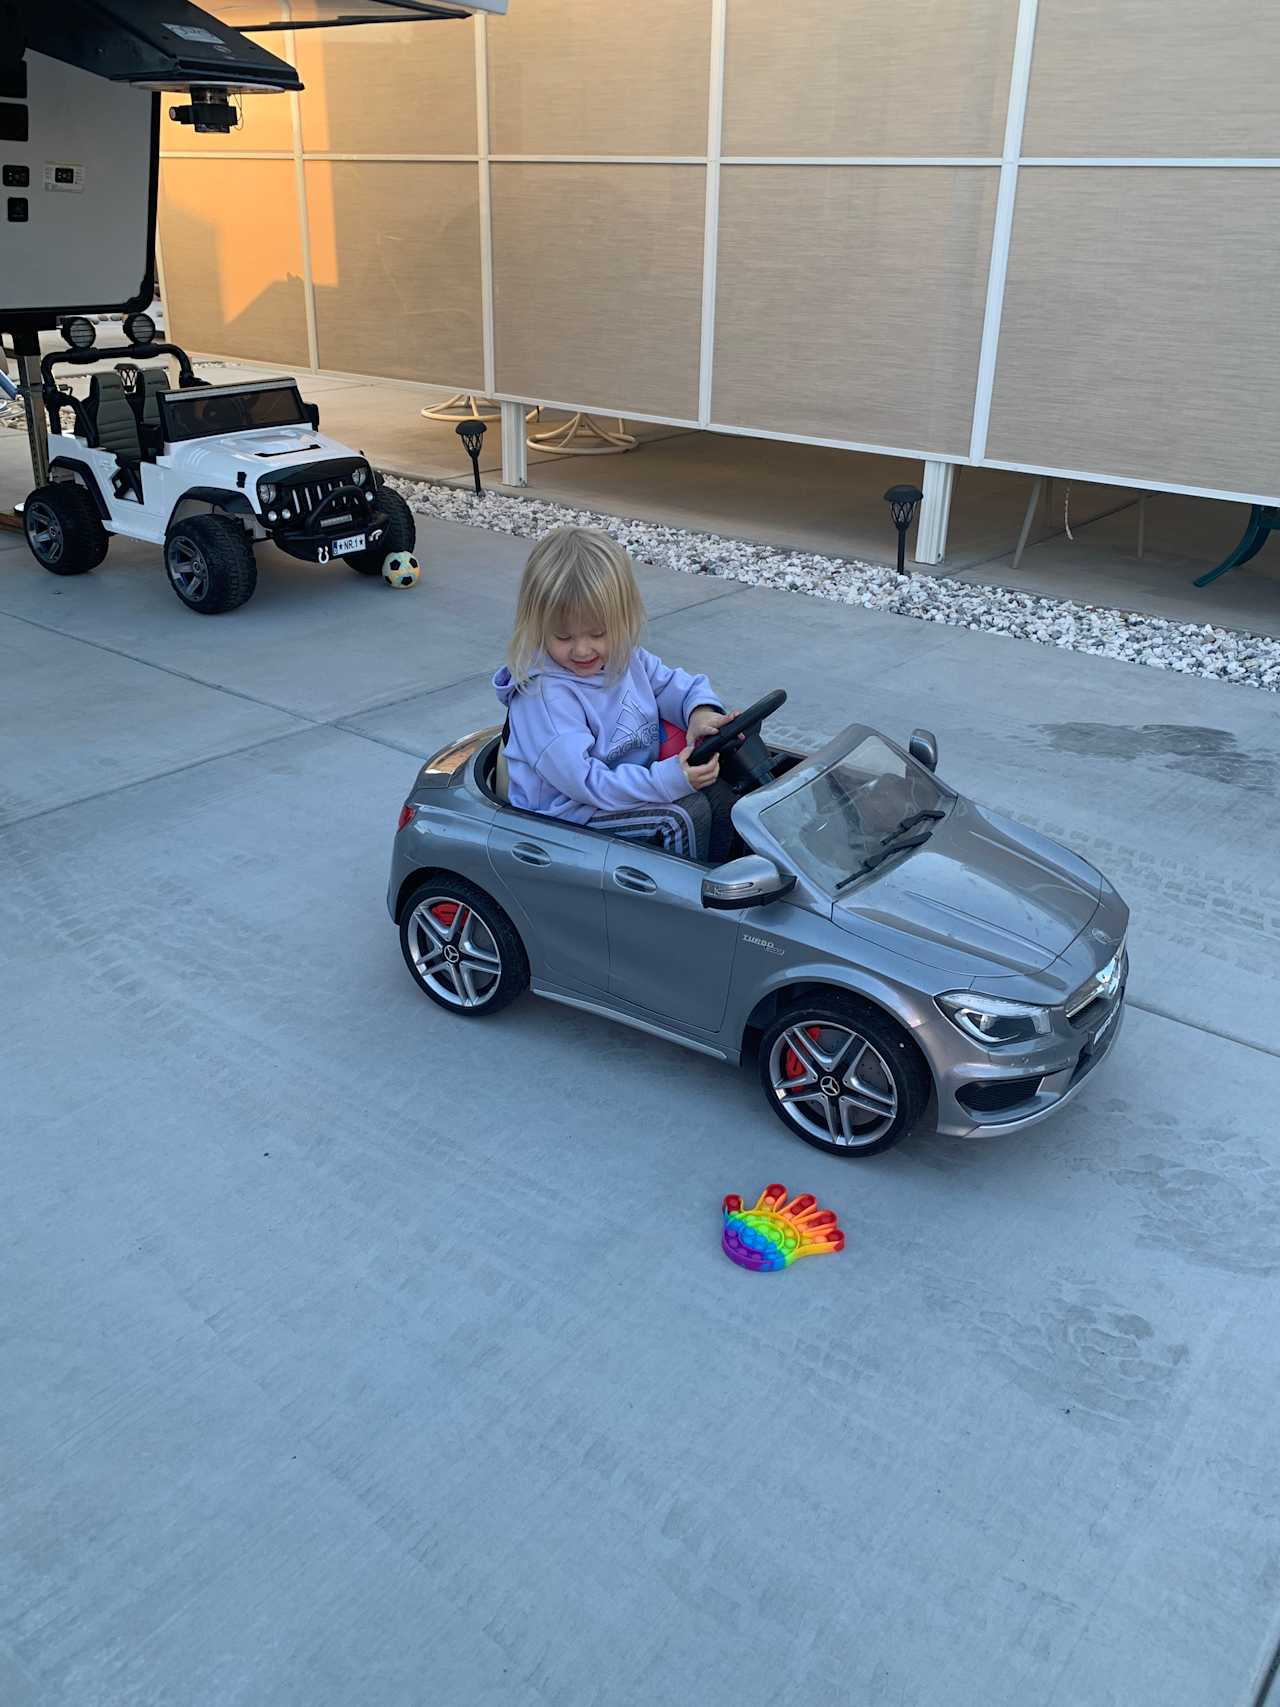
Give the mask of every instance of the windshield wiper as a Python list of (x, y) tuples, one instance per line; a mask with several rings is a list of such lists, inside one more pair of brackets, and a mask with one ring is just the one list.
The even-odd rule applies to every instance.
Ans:
[(942, 820), (947, 815), (942, 810), (932, 809), (923, 809), (903, 819), (888, 836), (882, 838), (881, 847), (900, 835), (927, 821)]
[(897, 854), (915, 849), (923, 845), (930, 839), (932, 828), (926, 828), (922, 833), (904, 840), (897, 840), (904, 832), (926, 822), (941, 819), (946, 815), (943, 811), (925, 809), (903, 820), (889, 835), (883, 838), (877, 849), (866, 858), (860, 867), (837, 883), (835, 888), (838, 893), (864, 875)]

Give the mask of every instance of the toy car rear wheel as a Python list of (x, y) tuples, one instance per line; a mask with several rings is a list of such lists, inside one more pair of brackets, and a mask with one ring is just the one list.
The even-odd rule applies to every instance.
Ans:
[(529, 986), (528, 960), (518, 934), (503, 910), (486, 893), (460, 879), (444, 876), (425, 883), (408, 898), (401, 915), (400, 940), (406, 964), (421, 989), (439, 1005), (466, 1017), (481, 1017), (501, 1011)]
[(771, 1108), (791, 1131), (816, 1148), (847, 1157), (866, 1157), (889, 1149), (916, 1128), (929, 1100), (930, 1073), (913, 1042), (889, 1019), (873, 1008), (834, 995), (805, 1000), (781, 1014), (765, 1033), (759, 1048), (760, 1081)]
[(169, 581), (178, 597), (191, 609), (202, 614), (219, 614), (237, 608), (251, 597), (256, 587), (257, 571), (252, 541), (242, 524), (229, 517), (215, 514), (198, 514), (172, 524), (164, 544), (164, 562)]
[(37, 488), (27, 499), (23, 508), (23, 524), (28, 546), (39, 563), (54, 575), (67, 576), (85, 573), (100, 564), (107, 554), (110, 538), (102, 524), (95, 504), (88, 491), (76, 481), (59, 481)]
[(403, 498), (391, 489), (383, 487), (378, 494), (377, 502), (386, 519), (383, 535), (376, 546), (345, 558), (346, 562), (359, 573), (372, 576), (380, 574), (388, 555), (402, 551), (413, 552), (416, 541), (416, 525), (413, 513)]

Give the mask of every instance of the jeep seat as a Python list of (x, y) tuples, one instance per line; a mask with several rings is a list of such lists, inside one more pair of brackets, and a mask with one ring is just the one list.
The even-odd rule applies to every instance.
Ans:
[(140, 370), (142, 390), (142, 406), (141, 419), (144, 426), (160, 427), (159, 397), (173, 387), (167, 371), (162, 367)]
[(167, 370), (162, 367), (140, 369), (139, 388), (136, 401), (140, 402), (140, 438), (145, 456), (152, 457), (163, 451), (163, 433), (159, 403), (160, 395), (173, 388)]
[(122, 459), (138, 461), (142, 454), (137, 420), (119, 375), (113, 372), (93, 375), (90, 381), (86, 410), (94, 431), (97, 446), (114, 453)]

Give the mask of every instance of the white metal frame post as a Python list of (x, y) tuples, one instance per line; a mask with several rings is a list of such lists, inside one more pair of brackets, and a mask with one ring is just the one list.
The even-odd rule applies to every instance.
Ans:
[(1031, 74), (1039, 0), (1020, 0), (992, 242), (992, 250), (980, 350), (969, 459), (976, 463), (985, 458), (1012, 233), (1021, 149)]
[(511, 487), (524, 487), (528, 485), (528, 447), (526, 435), (526, 405), (518, 402), (503, 401), (499, 404), (501, 419), (502, 483)]
[(923, 565), (936, 565), (945, 558), (951, 504), (956, 466), (952, 461), (927, 460), (924, 465), (922, 488), (923, 494), (917, 525), (914, 560)]
[(712, 0), (711, 20), (710, 75), (706, 171), (702, 310), (701, 314), (698, 423), (704, 429), (710, 424), (714, 358), (719, 224), (727, 20), (727, 0)]

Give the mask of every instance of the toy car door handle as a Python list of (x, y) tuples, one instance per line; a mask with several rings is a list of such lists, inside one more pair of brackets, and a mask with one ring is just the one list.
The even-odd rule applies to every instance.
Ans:
[(614, 883), (631, 892), (643, 894), (655, 893), (657, 886), (655, 880), (637, 869), (621, 865), (613, 872)]
[(512, 849), (512, 857), (528, 866), (541, 867), (548, 866), (551, 862), (550, 857), (542, 847), (529, 842), (521, 842), (515, 844)]

